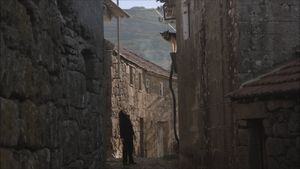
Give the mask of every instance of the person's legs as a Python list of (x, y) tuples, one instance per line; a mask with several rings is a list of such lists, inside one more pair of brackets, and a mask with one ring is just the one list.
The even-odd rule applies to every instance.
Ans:
[(125, 140), (123, 142), (123, 150), (122, 148), (123, 153), (122, 151), (123, 165), (129, 164), (128, 163), (128, 157), (127, 159), (128, 153), (128, 147)]
[(134, 149), (133, 144), (133, 140), (130, 140), (129, 144), (128, 147), (129, 145), (128, 149), (129, 163), (132, 164), (136, 164), (133, 159), (133, 147)]

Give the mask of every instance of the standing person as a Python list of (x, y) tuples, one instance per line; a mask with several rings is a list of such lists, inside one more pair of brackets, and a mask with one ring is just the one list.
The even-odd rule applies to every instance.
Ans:
[[(121, 110), (119, 113), (119, 117), (120, 133), (120, 137), (122, 141), (123, 146), (123, 150), (122, 154), (123, 158), (123, 165), (134, 164), (136, 164), (133, 159), (133, 138), (135, 137), (134, 134), (133, 127), (130, 118), (130, 116), (125, 113), (125, 112)], [(129, 159), (129, 164), (128, 162)]]

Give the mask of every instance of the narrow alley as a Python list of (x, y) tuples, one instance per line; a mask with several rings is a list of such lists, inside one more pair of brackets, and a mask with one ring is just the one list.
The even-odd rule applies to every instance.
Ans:
[(300, 169), (300, 11), (300, 0), (48, 0), (0, 0), (0, 169)]
[(135, 162), (138, 164), (132, 165), (123, 166), (121, 160), (116, 160), (114, 159), (107, 161), (107, 169), (176, 169), (178, 164), (177, 159), (173, 158), (165, 159), (167, 158), (161, 158), (157, 159), (151, 158), (139, 158), (135, 160), (137, 161)]

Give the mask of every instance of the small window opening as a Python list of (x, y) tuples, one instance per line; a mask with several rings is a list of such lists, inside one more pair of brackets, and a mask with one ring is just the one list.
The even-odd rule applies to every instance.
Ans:
[(133, 68), (134, 67), (130, 66), (130, 84), (133, 85), (133, 77), (134, 79), (133, 74)]
[(160, 82), (160, 96), (163, 96), (164, 94), (164, 86), (163, 82)]
[(139, 90), (142, 90), (142, 75), (143, 74), (139, 73)]
[(147, 93), (148, 91), (149, 93), (150, 84), (150, 80), (148, 79), (146, 79), (146, 84), (145, 85)]

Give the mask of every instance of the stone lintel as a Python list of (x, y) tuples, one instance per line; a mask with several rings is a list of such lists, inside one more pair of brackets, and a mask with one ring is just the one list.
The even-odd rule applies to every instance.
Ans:
[(268, 115), (266, 113), (265, 104), (262, 102), (257, 102), (253, 103), (243, 104), (235, 103), (233, 104), (234, 110), (235, 115), (236, 113), (236, 118), (240, 120), (247, 119), (251, 119), (264, 118)]

